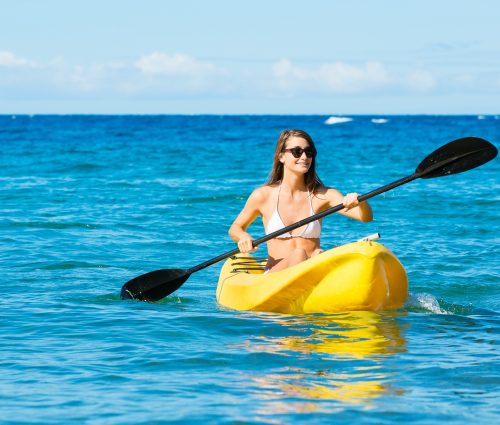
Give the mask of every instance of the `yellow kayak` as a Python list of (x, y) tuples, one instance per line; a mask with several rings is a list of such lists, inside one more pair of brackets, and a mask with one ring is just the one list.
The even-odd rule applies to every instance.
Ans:
[(395, 255), (382, 244), (371, 241), (360, 241), (333, 248), (301, 263), (282, 271), (264, 274), (264, 267), (266, 260), (258, 260), (250, 254), (240, 254), (230, 258), (224, 263), (220, 275), (217, 290), (217, 300), (220, 305), (237, 310), (252, 310), (290, 314), (339, 312), (346, 311), (377, 311), (398, 308), (404, 304), (408, 291), (408, 283), (405, 269)]

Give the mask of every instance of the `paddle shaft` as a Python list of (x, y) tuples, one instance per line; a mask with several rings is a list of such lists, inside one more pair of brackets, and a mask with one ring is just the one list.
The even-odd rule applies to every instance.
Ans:
[[(327, 209), (321, 212), (308, 217), (253, 241), (253, 246), (255, 247), (274, 238), (303, 226), (307, 224), (339, 211), (345, 208), (343, 204), (338, 205)], [(404, 178), (398, 180), (362, 195), (358, 196), (358, 201), (361, 202), (382, 193), (412, 181), (422, 176), (420, 173), (415, 173)], [(236, 249), (229, 251), (187, 270), (186, 273), (191, 274), (205, 268), (222, 260), (240, 253), (240, 251), (237, 247)]]
[[(466, 137), (452, 141), (436, 150), (426, 157), (418, 166), (413, 174), (367, 193), (358, 197), (358, 201), (362, 202), (372, 197), (419, 178), (426, 179), (460, 173), (477, 167), (495, 158), (498, 152), (497, 148), (487, 141), (477, 137)], [(234, 249), (189, 269), (163, 269), (143, 274), (129, 281), (123, 285), (121, 295), (122, 299), (136, 299), (146, 301), (156, 301), (170, 294), (179, 288), (189, 277), (193, 273), (239, 253), (239, 249)], [(257, 246), (267, 241), (345, 208), (343, 203), (333, 207), (299, 221), (254, 241), (252, 245)]]

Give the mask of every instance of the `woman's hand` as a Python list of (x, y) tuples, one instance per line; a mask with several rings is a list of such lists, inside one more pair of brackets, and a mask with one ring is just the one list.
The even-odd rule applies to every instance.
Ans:
[(358, 198), (359, 194), (357, 193), (347, 193), (349, 194), (345, 195), (342, 202), (345, 208), (343, 211), (345, 212), (349, 210), (358, 206), (359, 204)]
[(245, 232), (240, 238), (238, 242), (238, 247), (241, 253), (245, 254), (249, 252), (253, 252), (257, 250), (257, 249), (258, 248), (253, 246), (253, 240), (251, 236), (247, 233)]

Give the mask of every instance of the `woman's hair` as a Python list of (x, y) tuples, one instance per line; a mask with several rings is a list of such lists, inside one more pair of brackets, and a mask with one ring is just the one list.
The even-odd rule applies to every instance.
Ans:
[(312, 159), (311, 165), (304, 177), (305, 183), (310, 193), (314, 194), (317, 189), (323, 186), (323, 184), (317, 175), (315, 166), (316, 164), (316, 153), (317, 153), (315, 145), (310, 135), (303, 130), (293, 129), (289, 129), (287, 130), (283, 130), (280, 134), (276, 146), (273, 162), (273, 164), (269, 179), (266, 184), (270, 185), (281, 182), (283, 178), (283, 172), (284, 168), (283, 164), (280, 160), (280, 155), (286, 147), (287, 140), (291, 137), (299, 137), (305, 139), (313, 150), (314, 153)]

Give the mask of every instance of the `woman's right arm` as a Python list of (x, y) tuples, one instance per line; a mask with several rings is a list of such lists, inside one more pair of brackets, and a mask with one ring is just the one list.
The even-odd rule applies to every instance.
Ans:
[(238, 244), (238, 247), (242, 253), (254, 251), (258, 248), (254, 248), (252, 243), (253, 239), (246, 231), (248, 227), (261, 213), (261, 208), (264, 198), (261, 188), (254, 191), (249, 197), (243, 209), (230, 227), (229, 232), (230, 237)]

